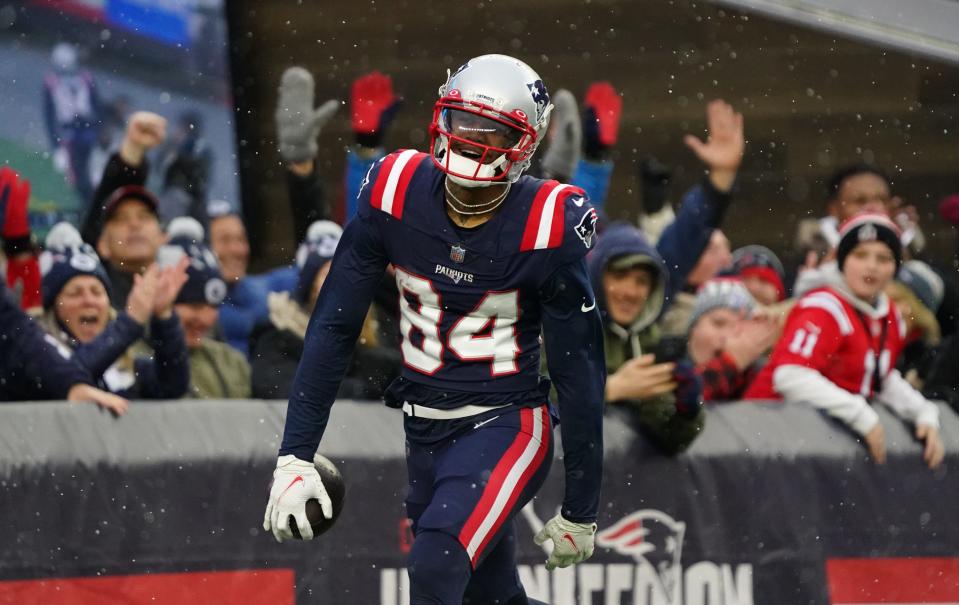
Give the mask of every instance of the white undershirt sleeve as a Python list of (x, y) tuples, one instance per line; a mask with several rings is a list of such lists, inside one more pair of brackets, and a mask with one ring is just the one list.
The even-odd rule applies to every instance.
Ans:
[(882, 389), (876, 398), (901, 418), (917, 425), (926, 425), (939, 428), (939, 408), (932, 402), (927, 400), (906, 381), (898, 370), (893, 369), (884, 380)]
[(814, 369), (798, 365), (783, 365), (775, 369), (773, 376), (773, 387), (786, 400), (807, 402), (843, 422), (860, 435), (866, 435), (879, 421), (878, 415), (863, 396), (849, 392), (836, 385)]

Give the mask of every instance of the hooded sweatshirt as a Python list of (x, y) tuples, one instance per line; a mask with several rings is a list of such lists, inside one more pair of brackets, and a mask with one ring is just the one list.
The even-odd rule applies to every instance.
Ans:
[[(638, 229), (626, 223), (614, 223), (605, 230), (595, 249), (588, 259), (591, 282), (605, 327), (605, 347), (607, 370), (611, 374), (629, 360), (651, 352), (659, 343), (659, 331), (655, 323), (664, 310), (666, 293), (669, 285), (669, 276), (664, 262), (654, 246), (649, 243)], [(627, 256), (638, 256), (646, 260), (637, 260), (637, 264), (651, 271), (654, 278), (654, 285), (647, 300), (639, 314), (629, 326), (622, 326), (613, 321), (609, 313), (603, 285), (603, 276), (612, 260)]]
[[(605, 349), (607, 372), (612, 375), (629, 360), (654, 351), (660, 342), (660, 332), (655, 322), (663, 313), (669, 288), (669, 274), (663, 259), (637, 228), (625, 223), (614, 223), (606, 229), (588, 260), (591, 280), (597, 304), (604, 322)], [(607, 402), (642, 432), (667, 453), (677, 453), (685, 449), (702, 430), (704, 419), (702, 410), (690, 418), (677, 413), (674, 394), (670, 393), (641, 401), (625, 401)], [(625, 256), (636, 256), (638, 265), (648, 268), (654, 276), (654, 285), (644, 306), (630, 325), (622, 326), (613, 321), (609, 313), (603, 285), (603, 276), (612, 261)]]

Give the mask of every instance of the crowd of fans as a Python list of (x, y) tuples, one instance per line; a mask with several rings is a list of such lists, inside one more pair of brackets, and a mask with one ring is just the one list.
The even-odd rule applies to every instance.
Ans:
[[(959, 344), (954, 263), (936, 268), (923, 261), (924, 239), (919, 214), (895, 195), (894, 182), (877, 166), (858, 163), (841, 168), (828, 182), (823, 217), (797, 224), (794, 267), (752, 241), (731, 243), (722, 230), (726, 210), (737, 201), (735, 183), (744, 148), (743, 117), (721, 100), (707, 106), (710, 148), (691, 135), (685, 139), (708, 173), (675, 207), (670, 201), (670, 169), (651, 157), (640, 164), (642, 211), (638, 224), (606, 220), (601, 214), (608, 196), (622, 100), (609, 82), (591, 84), (581, 111), (569, 90), (556, 91), (551, 130), (535, 174), (581, 186), (601, 213), (599, 242), (588, 260), (596, 299), (605, 323), (608, 413), (621, 415), (668, 453), (683, 451), (700, 433), (706, 421), (703, 406), (741, 399), (806, 401), (850, 427), (878, 462), (885, 458), (884, 435), (873, 405), (880, 402), (914, 426), (930, 468), (943, 461), (936, 399), (959, 406)], [(316, 162), (321, 129), (339, 110), (337, 100), (315, 106), (313, 77), (303, 68), (290, 68), (281, 78), (276, 115), (278, 145), (283, 159), (297, 251), (287, 264), (262, 274), (249, 274), (250, 246), (236, 200), (205, 200), (206, 165), (195, 117), (181, 115), (168, 138), (166, 119), (150, 112), (131, 112), (120, 140), (96, 177), (80, 179), (79, 192), (90, 197), (79, 225), (57, 224), (40, 247), (32, 238), (28, 218), (30, 184), (7, 165), (0, 169), (0, 224), (8, 286), (0, 297), (0, 400), (61, 399), (92, 401), (118, 415), (126, 411), (129, 399), (289, 397), (307, 326), (343, 229), (332, 216), (352, 217), (358, 192), (371, 165), (384, 156), (383, 139), (401, 102), (389, 77), (376, 72), (360, 77), (352, 85), (350, 107), (355, 143), (347, 152), (344, 209), (333, 213)], [(397, 288), (386, 274), (340, 392), (342, 398), (377, 400), (400, 371)], [(939, 215), (953, 226), (959, 225), (959, 195), (943, 200)], [(77, 132), (51, 132), (53, 146), (76, 145)], [(164, 174), (160, 192), (147, 187), (152, 160)], [(76, 116), (61, 116), (60, 123), (71, 124)]]

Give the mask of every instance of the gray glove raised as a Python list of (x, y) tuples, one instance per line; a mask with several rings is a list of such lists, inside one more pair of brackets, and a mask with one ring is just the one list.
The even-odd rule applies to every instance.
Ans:
[(279, 95), (275, 117), (277, 125), (277, 137), (281, 156), (286, 162), (297, 163), (314, 159), (318, 150), (317, 138), (322, 128), (339, 108), (341, 102), (332, 98), (314, 110), (314, 80), (310, 72), (301, 67), (290, 67), (283, 73), (278, 91)]
[(578, 523), (569, 521), (557, 513), (534, 537), (534, 542), (538, 545), (542, 545), (547, 540), (551, 540), (553, 544), (552, 552), (547, 561), (546, 570), (552, 570), (558, 567), (564, 568), (588, 559), (594, 552), (594, 539), (597, 528), (597, 523)]
[(548, 139), (548, 146), (542, 160), (543, 171), (550, 177), (560, 179), (566, 182), (571, 178), (581, 157), (582, 125), (574, 95), (566, 89), (560, 89), (553, 96), (554, 109), (551, 115), (552, 126)]

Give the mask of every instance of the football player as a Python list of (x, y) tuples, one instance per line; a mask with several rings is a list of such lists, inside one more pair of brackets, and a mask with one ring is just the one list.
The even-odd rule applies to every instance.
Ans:
[(746, 392), (745, 399), (785, 399), (808, 402), (844, 423), (864, 440), (870, 454), (878, 463), (884, 462), (886, 455), (884, 430), (870, 402), (877, 399), (905, 420), (915, 425), (915, 437), (923, 442), (923, 459), (931, 469), (943, 461), (944, 449), (939, 433), (939, 411), (907, 382), (895, 367), (904, 345), (907, 326), (895, 305), (884, 292), (901, 265), (903, 253), (899, 228), (887, 216), (876, 213), (863, 213), (848, 220), (840, 227), (836, 267), (824, 270), (826, 285), (802, 296), (788, 316), (783, 334), (775, 347), (769, 362)]
[[(329, 412), (375, 290), (388, 264), (393, 266), (400, 295), (403, 371), (384, 396), (388, 405), (403, 409), (410, 490), (406, 502), (415, 537), (408, 562), (411, 604), (481, 602), (528, 603), (516, 570), (513, 518), (543, 484), (553, 457), (552, 429), (560, 417), (565, 469), (565, 495), (561, 510), (536, 536), (537, 543), (553, 540), (547, 568), (567, 567), (592, 555), (602, 472), (602, 422), (605, 373), (602, 328), (584, 258), (595, 242), (597, 216), (582, 190), (565, 184), (522, 176), (546, 131), (552, 106), (545, 84), (528, 65), (505, 55), (485, 55), (466, 62), (440, 87), (432, 121), (430, 154), (405, 149), (387, 156), (371, 168), (359, 193), (357, 215), (346, 227), (312, 317), (288, 407), (285, 430), (263, 526), (280, 541), (291, 538), (291, 517), (304, 539), (313, 537), (304, 509), (306, 500), (316, 497), (329, 517), (331, 505), (312, 461), (328, 421)], [(551, 382), (539, 374), (540, 333), (558, 395), (559, 415), (547, 401)]]

